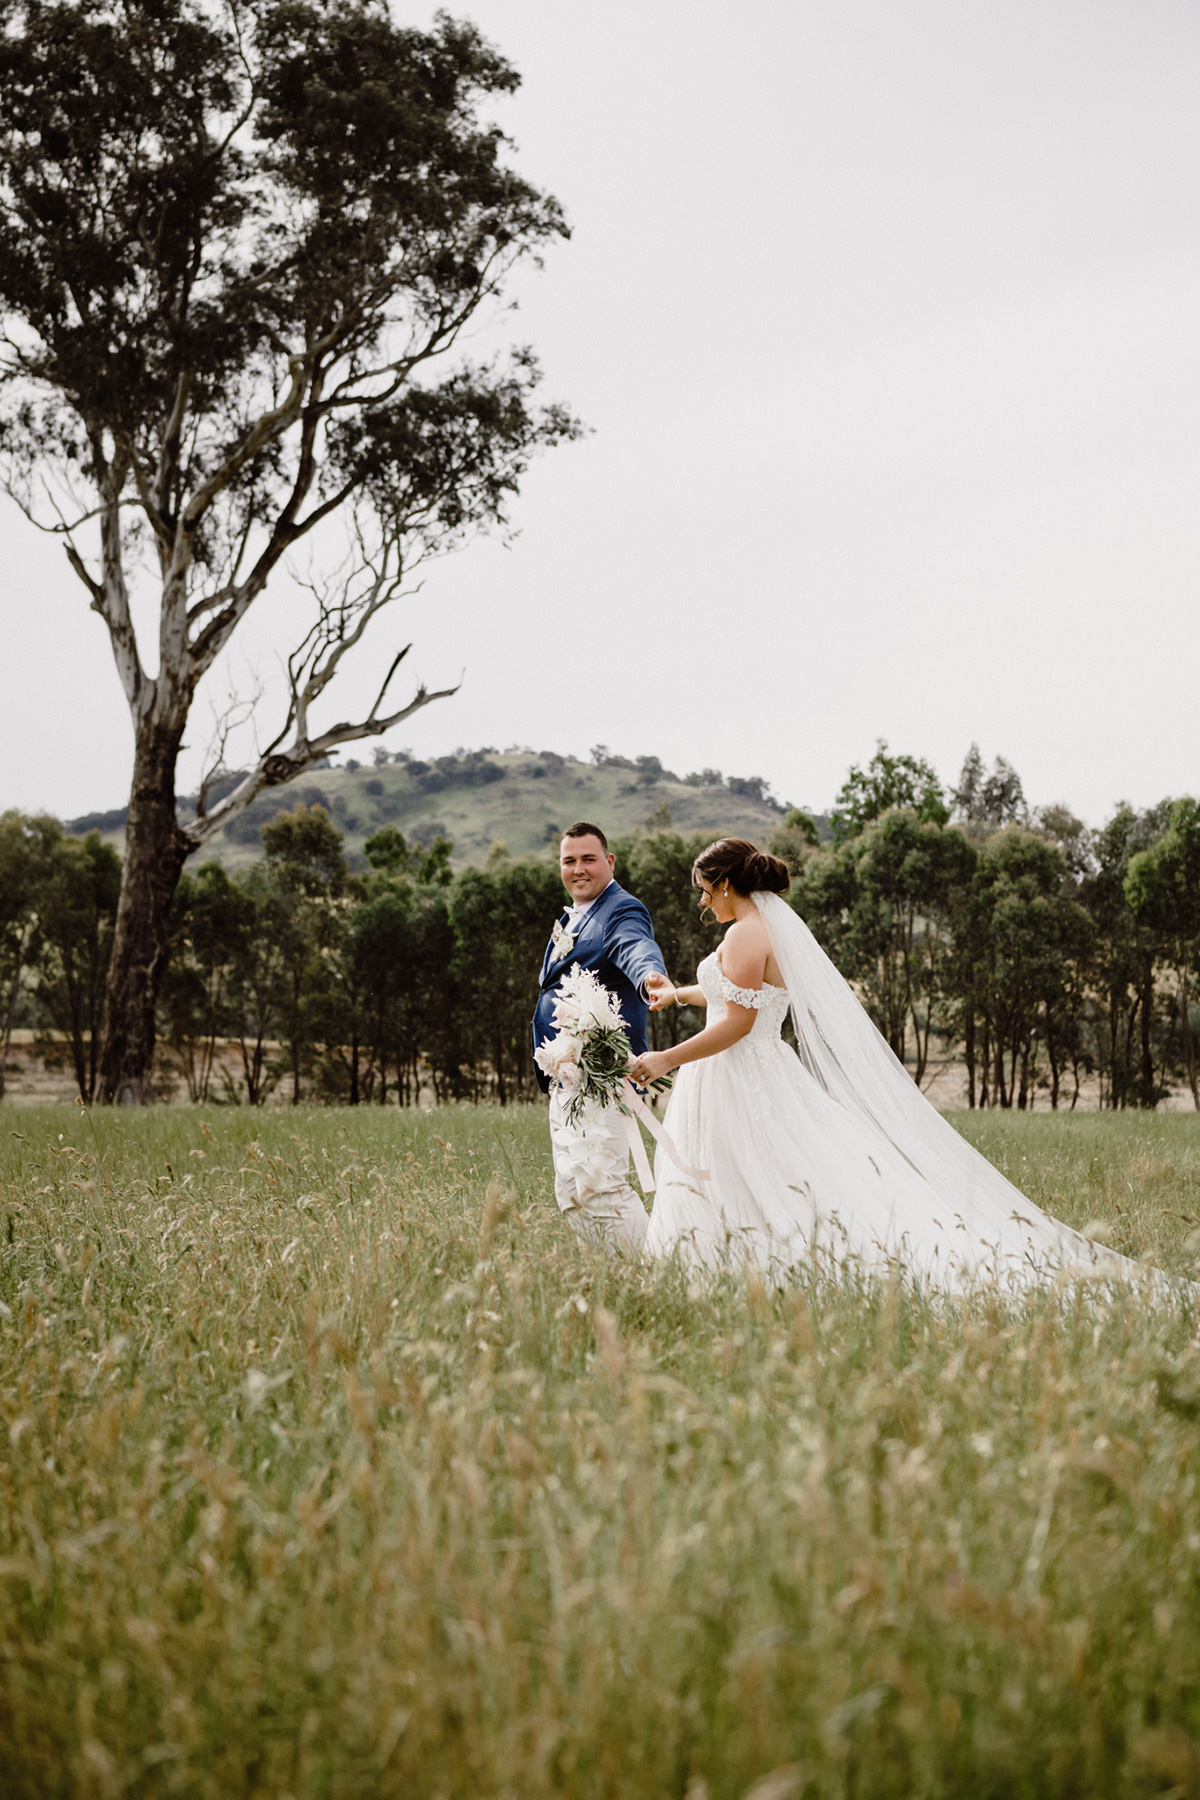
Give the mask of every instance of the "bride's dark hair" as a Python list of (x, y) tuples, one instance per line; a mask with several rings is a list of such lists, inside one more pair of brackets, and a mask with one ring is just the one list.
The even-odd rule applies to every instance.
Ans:
[(757, 891), (784, 893), (790, 885), (790, 874), (786, 864), (780, 859), (759, 849), (750, 841), (734, 838), (724, 838), (709, 845), (695, 860), (692, 871), (692, 885), (698, 887), (702, 876), (711, 886), (726, 880), (739, 895), (746, 897)]

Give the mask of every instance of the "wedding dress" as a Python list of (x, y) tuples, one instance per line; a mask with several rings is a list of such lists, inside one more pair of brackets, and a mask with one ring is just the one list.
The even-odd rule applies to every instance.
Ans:
[[(1064, 1271), (1095, 1276), (1146, 1276), (1146, 1271), (1044, 1215), (958, 1134), (925, 1099), (797, 913), (775, 894), (754, 894), (785, 986), (739, 989), (726, 978), (714, 953), (696, 971), (713, 1021), (730, 1001), (757, 1012), (751, 1032), (724, 1051), (678, 1068), (664, 1121), (664, 1134), (687, 1168), (708, 1173), (698, 1181), (659, 1147), (655, 1165), (656, 1194), (644, 1251), (649, 1255), (680, 1254), (704, 1265), (745, 1258), (764, 1269), (817, 1260), (839, 1264), (852, 1257), (867, 1271), (902, 1265), (939, 1287), (960, 1288), (982, 1280), (1022, 1287)], [(780, 1035), (790, 1007), (796, 1035), (795, 1051)]]

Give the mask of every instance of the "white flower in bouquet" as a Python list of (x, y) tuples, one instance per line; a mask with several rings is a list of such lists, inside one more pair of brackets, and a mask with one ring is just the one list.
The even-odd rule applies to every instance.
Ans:
[(614, 997), (590, 971), (580, 969), (577, 964), (560, 982), (555, 1012), (556, 1021), (565, 1026), (573, 1025), (584, 1033), (594, 1029), (624, 1031), (625, 1023)]
[(562, 1030), (558, 1035), (542, 1044), (535, 1052), (535, 1059), (549, 1080), (563, 1084), (563, 1078), (567, 1071), (573, 1069), (578, 1073), (578, 1062), (582, 1046), (579, 1038), (568, 1032)]
[(560, 1065), (557, 1077), (558, 1086), (566, 1093), (573, 1094), (578, 1091), (583, 1080), (583, 1072), (577, 1061), (567, 1060)]
[[(617, 1000), (593, 974), (575, 965), (559, 984), (554, 1011), (558, 1034), (536, 1050), (534, 1059), (562, 1094), (568, 1095), (567, 1120), (585, 1136), (603, 1108), (614, 1103), (624, 1110), (622, 1093), (632, 1052)], [(665, 1076), (651, 1085), (658, 1089), (671, 1085)], [(585, 1144), (580, 1153), (586, 1161), (590, 1153)]]

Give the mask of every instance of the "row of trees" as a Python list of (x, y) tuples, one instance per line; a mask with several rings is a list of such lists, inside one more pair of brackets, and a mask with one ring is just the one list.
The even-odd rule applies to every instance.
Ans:
[[(443, 1098), (494, 1095), (504, 1102), (532, 1091), (528, 1030), (531, 985), (561, 893), (555, 868), (494, 858), (492, 868), (451, 874), (448, 842), (412, 849), (392, 826), (368, 842), (369, 868), (353, 874), (346, 864), (341, 833), (322, 809), (300, 804), (263, 828), (263, 858), (235, 876), (211, 861), (181, 880), (172, 911), (169, 961), (160, 986), (158, 1092), (181, 1082), (192, 1100), (239, 1100), (258, 1105), (282, 1081), (295, 1101), (305, 1094), (350, 1101), (415, 1101), (422, 1078)], [(121, 859), (95, 834), (71, 839), (54, 819), (9, 813), (0, 822), (0, 1094), (15, 1025), (33, 1026), (43, 1055), (70, 1053), (80, 1097), (96, 1097), (105, 995), (120, 893)]]
[[(832, 839), (823, 842), (810, 815), (789, 812), (770, 842), (793, 870), (792, 900), (857, 991), (889, 1043), (924, 1085), (947, 1059), (962, 1058), (970, 1106), (1028, 1107), (1041, 1092), (1053, 1106), (1076, 1103), (1085, 1076), (1098, 1076), (1105, 1105), (1153, 1107), (1183, 1081), (1200, 1107), (1196, 1044), (1200, 1023), (1200, 804), (1188, 798), (1138, 812), (1125, 806), (1094, 832), (1063, 808), (1028, 810), (1016, 772), (1001, 761), (988, 773), (973, 749), (957, 786), (946, 791), (928, 765), (880, 746), (869, 765), (852, 769), (832, 812)], [(288, 1096), (412, 1104), (424, 1083), (440, 1099), (493, 1097), (504, 1104), (534, 1093), (528, 1031), (541, 955), (563, 893), (552, 861), (512, 861), (497, 843), (483, 869), (451, 870), (449, 842), (413, 847), (390, 825), (367, 841), (365, 869), (349, 869), (340, 830), (322, 809), (300, 803), (262, 828), (263, 858), (235, 876), (213, 862), (183, 876), (171, 913), (168, 963), (160, 988), (158, 1077), (183, 1083), (191, 1099), (260, 1102), (281, 1082)], [(120, 858), (95, 835), (71, 839), (55, 820), (7, 814), (0, 825), (0, 1095), (15, 1022), (52, 1029), (70, 1056), (81, 1097), (95, 1095), (107, 973), (120, 888)], [(616, 842), (618, 878), (648, 904), (670, 970), (688, 975), (715, 940), (700, 920), (689, 869), (704, 841), (664, 829)], [(698, 1016), (669, 1009), (651, 1022), (660, 1045), (697, 1028)]]
[(107, 978), (121, 878), (121, 863), (117, 853), (94, 832), (83, 840), (66, 835), (58, 820), (9, 813), (0, 818), (0, 1098), (4, 1097), (14, 1025), (28, 1019), (65, 1037), (80, 1095), (89, 1098), (95, 1090)]
[[(412, 847), (394, 827), (384, 826), (366, 843), (367, 869), (348, 868), (341, 832), (321, 807), (300, 803), (262, 828), (263, 858), (233, 876), (213, 861), (182, 877), (172, 912), (169, 961), (160, 988), (158, 1090), (181, 1083), (192, 1101), (237, 1100), (259, 1105), (281, 1082), (290, 1098), (412, 1104), (424, 1082), (438, 1099), (494, 1097), (504, 1104), (535, 1092), (528, 1034), (538, 971), (551, 923), (564, 901), (555, 863), (511, 860), (497, 844), (485, 868), (452, 873), (448, 841)], [(66, 836), (57, 820), (10, 813), (0, 823), (0, 1094), (15, 1024), (41, 1030), (41, 1054), (59, 1058), (68, 1049), (81, 1098), (96, 1096), (107, 967), (111, 955), (121, 877), (120, 857), (94, 831), (82, 839)], [(699, 924), (688, 881), (694, 845), (666, 832), (620, 845), (622, 879), (648, 899), (671, 967), (693, 966), (712, 942)], [(695, 1024), (671, 1012), (655, 1023), (664, 1043)]]
[(882, 743), (867, 768), (852, 770), (833, 811), (833, 843), (817, 848), (810, 822), (793, 813), (776, 843), (797, 877), (792, 899), (858, 992), (893, 1048), (925, 1082), (936, 1054), (962, 1053), (970, 1106), (1028, 1107), (1038, 1089), (1074, 1105), (1084, 1074), (1097, 1074), (1107, 1105), (1153, 1107), (1185, 1079), (1198, 1108), (1196, 969), (1200, 956), (1200, 804), (1188, 798), (1138, 811), (1124, 805), (1098, 831), (1090, 831), (1063, 806), (1029, 811), (1016, 772), (1000, 758), (989, 774), (973, 746), (957, 786), (946, 792), (927, 763), (890, 753)]

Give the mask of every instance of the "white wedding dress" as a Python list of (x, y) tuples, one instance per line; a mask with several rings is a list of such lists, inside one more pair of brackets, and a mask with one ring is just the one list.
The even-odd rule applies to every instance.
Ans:
[[(661, 1146), (655, 1161), (656, 1194), (645, 1247), (646, 1255), (680, 1254), (710, 1268), (732, 1258), (770, 1269), (814, 1261), (840, 1265), (851, 1258), (867, 1271), (903, 1266), (938, 1287), (961, 1288), (981, 1280), (1020, 1287), (1062, 1273), (1146, 1278), (1146, 1270), (1100, 1247), (1041, 1212), (956, 1132), (924, 1098), (798, 915), (777, 895), (755, 894), (785, 986), (739, 990), (723, 975), (716, 953), (703, 959), (696, 974), (713, 1020), (730, 1000), (758, 1013), (750, 1033), (726, 1050), (678, 1069), (663, 1126), (682, 1163), (708, 1174), (702, 1181), (677, 1166)], [(798, 1049), (780, 1036), (790, 1006)]]

